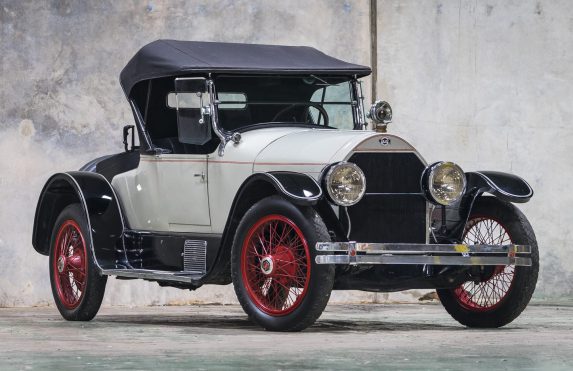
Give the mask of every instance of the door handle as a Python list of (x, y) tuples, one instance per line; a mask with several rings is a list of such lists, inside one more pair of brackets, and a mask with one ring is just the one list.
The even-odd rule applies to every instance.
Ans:
[(196, 173), (195, 172), (194, 177), (201, 177), (201, 181), (205, 181), (206, 177), (206, 176), (205, 172), (200, 172), (202, 173)]

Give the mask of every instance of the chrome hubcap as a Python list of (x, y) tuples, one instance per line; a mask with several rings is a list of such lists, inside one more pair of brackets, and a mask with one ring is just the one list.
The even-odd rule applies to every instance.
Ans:
[(261, 266), (261, 270), (263, 273), (263, 274), (267, 275), (271, 274), (274, 268), (273, 258), (267, 256), (262, 259), (260, 264)]
[(59, 273), (62, 273), (64, 269), (65, 263), (65, 258), (64, 256), (60, 256), (57, 261), (57, 269)]

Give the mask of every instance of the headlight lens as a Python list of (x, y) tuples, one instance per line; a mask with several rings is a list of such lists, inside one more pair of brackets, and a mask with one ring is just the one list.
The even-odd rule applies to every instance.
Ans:
[(450, 205), (458, 201), (465, 192), (466, 184), (466, 178), (464, 172), (457, 164), (450, 162), (438, 162), (428, 167), (424, 172), (422, 179), (422, 186), (426, 194), (432, 202), (445, 206)]
[(328, 171), (325, 178), (325, 184), (328, 194), (333, 202), (341, 206), (351, 206), (360, 201), (364, 194), (366, 189), (366, 182), (365, 177), (361, 169), (356, 164), (345, 162), (340, 162), (340, 163), (333, 165)]

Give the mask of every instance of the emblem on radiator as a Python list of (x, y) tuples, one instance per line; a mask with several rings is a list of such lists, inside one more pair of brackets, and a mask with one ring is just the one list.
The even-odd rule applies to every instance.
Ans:
[(379, 142), (382, 146), (387, 146), (391, 144), (391, 139), (387, 137), (384, 137), (380, 139)]

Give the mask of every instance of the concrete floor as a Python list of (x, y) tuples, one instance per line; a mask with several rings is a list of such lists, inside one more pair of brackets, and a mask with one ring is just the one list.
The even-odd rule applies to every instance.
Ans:
[(271, 333), (260, 329), (249, 322), (239, 306), (204, 305), (181, 307), (103, 308), (94, 321), (87, 323), (73, 323), (62, 320), (55, 308), (0, 309), (0, 369), (175, 369), (179, 368), (218, 369), (310, 369), (321, 368), (346, 370), (380, 368), (413, 369), (493, 369), (573, 369), (573, 306), (529, 306), (519, 319), (503, 329), (489, 330), (470, 330), (459, 325), (437, 304), (367, 305), (330, 305), (316, 325), (301, 333)]

